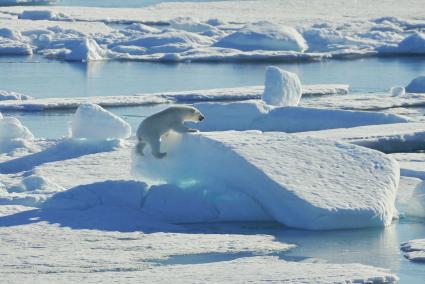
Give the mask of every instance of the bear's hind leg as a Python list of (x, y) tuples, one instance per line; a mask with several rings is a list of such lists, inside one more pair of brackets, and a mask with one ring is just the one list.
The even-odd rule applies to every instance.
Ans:
[(166, 155), (166, 153), (161, 153), (160, 150), (160, 139), (153, 141), (150, 144), (152, 152), (152, 155), (157, 158), (160, 159), (164, 158)]
[(145, 143), (141, 140), (139, 140), (136, 146), (136, 151), (139, 155), (144, 156), (143, 151), (146, 145), (146, 143)]

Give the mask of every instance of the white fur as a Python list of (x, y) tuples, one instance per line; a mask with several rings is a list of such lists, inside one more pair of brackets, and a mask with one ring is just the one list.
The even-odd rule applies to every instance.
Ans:
[(204, 119), (204, 117), (200, 111), (193, 107), (187, 106), (172, 106), (145, 119), (140, 125), (137, 132), (138, 143), (136, 147), (136, 152), (143, 156), (143, 150), (147, 143), (149, 145), (153, 155), (158, 158), (163, 158), (167, 153), (160, 153), (160, 147), (161, 137), (165, 135), (172, 130), (179, 133), (195, 132), (198, 130), (191, 129), (183, 124), (186, 121), (198, 122)]

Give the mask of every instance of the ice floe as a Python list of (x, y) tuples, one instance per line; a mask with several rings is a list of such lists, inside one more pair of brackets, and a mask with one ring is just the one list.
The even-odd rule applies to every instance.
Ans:
[[(79, 105), (87, 103), (97, 104), (104, 107), (121, 106), (132, 106), (169, 103), (178, 102), (184, 103), (206, 101), (231, 101), (255, 99), (260, 99), (263, 93), (264, 86), (251, 86), (249, 87), (227, 88), (200, 90), (177, 92), (142, 94), (131, 96), (86, 97), (60, 98), (32, 99), (24, 102), (12, 101), (8, 101), (0, 102), (0, 110), (36, 111), (62, 109), (76, 109)], [(311, 97), (325, 95), (338, 95), (347, 94), (349, 89), (349, 85), (337, 84), (327, 84), (323, 85), (303, 85), (303, 97)]]
[[(235, 190), (244, 193), (254, 200), (274, 219), (288, 226), (306, 229), (321, 229), (354, 228), (389, 225), (395, 213), (394, 204), (399, 178), (399, 168), (396, 162), (379, 152), (356, 146), (314, 138), (299, 138), (295, 136), (281, 133), (263, 133), (255, 132), (215, 132), (183, 136), (180, 141), (172, 143), (169, 149), (163, 145), (168, 153), (167, 159), (158, 160), (149, 156), (140, 159), (135, 156), (133, 168), (134, 173), (146, 180), (169, 183), (182, 187), (196, 186), (215, 193), (217, 189)], [(227, 164), (225, 169), (219, 165)]]
[(412, 261), (417, 262), (425, 262), (425, 239), (418, 239), (414, 240), (411, 240), (401, 245), (401, 249), (406, 252), (405, 257)]
[(70, 130), (71, 137), (76, 138), (95, 139), (99, 140), (108, 139), (117, 139), (128, 138), (131, 134), (131, 128), (129, 124), (119, 117), (97, 105), (93, 104), (84, 104), (79, 106), (72, 120)]
[(194, 127), (203, 131), (244, 130), (278, 131), (289, 132), (295, 132), (319, 130), (338, 128), (344, 128), (375, 124), (403, 123), (409, 121), (407, 118), (397, 115), (380, 112), (351, 111), (345, 110), (316, 108), (312, 107), (275, 107), (267, 105), (261, 101), (246, 101), (242, 102), (222, 103), (197, 103), (193, 105), (207, 117), (204, 121)]

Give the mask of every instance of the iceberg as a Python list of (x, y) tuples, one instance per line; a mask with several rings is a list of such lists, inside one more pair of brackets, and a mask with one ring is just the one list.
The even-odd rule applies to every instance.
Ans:
[(296, 136), (282, 133), (262, 133), (257, 131), (239, 132), (214, 132), (183, 136), (177, 141), (170, 138), (165, 139), (162, 146), (168, 153), (167, 158), (159, 160), (149, 155), (142, 158), (134, 154), (133, 165), (133, 173), (152, 184), (166, 183), (182, 187), (196, 186), (215, 193), (218, 187), (228, 192), (233, 191), (244, 193), (257, 203), (273, 219), (287, 226), (304, 229), (320, 230), (327, 229), (357, 228), (389, 225), (396, 212), (394, 204), (399, 180), (399, 166), (395, 160), (379, 152), (358, 146), (316, 138), (300, 138)]
[(425, 93), (425, 76), (419, 76), (411, 81), (406, 87), (406, 91), (408, 92), (415, 93)]

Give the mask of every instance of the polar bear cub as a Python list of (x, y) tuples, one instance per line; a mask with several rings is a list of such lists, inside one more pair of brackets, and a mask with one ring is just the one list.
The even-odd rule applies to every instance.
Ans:
[(161, 137), (165, 135), (170, 131), (173, 130), (179, 133), (197, 132), (197, 130), (189, 128), (183, 124), (186, 121), (198, 122), (203, 120), (204, 118), (203, 114), (195, 108), (190, 106), (173, 106), (146, 118), (142, 122), (138, 128), (137, 133), (138, 142), (136, 146), (136, 152), (143, 156), (143, 151), (146, 145), (149, 144), (153, 155), (157, 158), (163, 158), (167, 153), (160, 153), (160, 147)]

